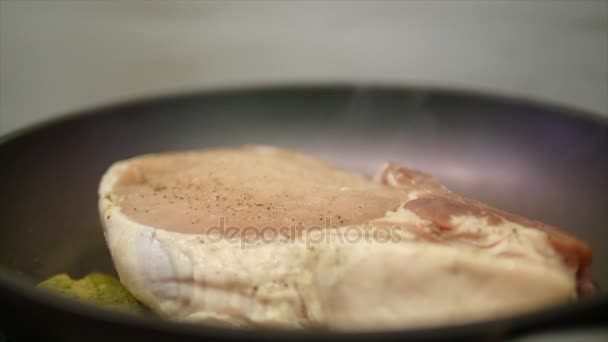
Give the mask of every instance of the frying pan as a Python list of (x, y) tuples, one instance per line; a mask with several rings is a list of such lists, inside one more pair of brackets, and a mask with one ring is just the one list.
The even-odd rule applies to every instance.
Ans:
[(373, 333), (339, 334), (326, 332), (244, 331), (179, 324), (152, 317), (124, 314), (77, 303), (35, 289), (34, 283), (61, 271), (78, 277), (93, 271), (114, 272), (98, 220), (96, 190), (101, 175), (112, 162), (142, 153), (248, 144), (266, 144), (290, 147), (311, 153), (342, 167), (368, 174), (385, 160), (395, 160), (437, 176), (450, 189), (510, 211), (562, 227), (590, 243), (595, 251), (592, 274), (600, 285), (608, 283), (608, 230), (604, 228), (608, 218), (608, 121), (597, 115), (524, 100), (472, 92), (418, 87), (329, 85), (300, 85), (217, 90), (127, 102), (64, 117), (4, 136), (0, 141), (0, 339), (19, 340), (25, 336), (68, 341), (105, 341), (112, 339), (159, 341), (208, 339), (212, 340), (285, 339), (301, 340), (347, 338), (351, 340), (450, 340), (468, 338), (492, 340), (527, 337), (540, 333), (560, 333), (567, 328), (583, 334), (606, 334), (608, 296), (605, 292), (575, 303), (504, 319), (453, 327)]

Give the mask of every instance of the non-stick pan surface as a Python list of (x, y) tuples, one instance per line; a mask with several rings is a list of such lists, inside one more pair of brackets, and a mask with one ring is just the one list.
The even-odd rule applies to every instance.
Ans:
[[(242, 339), (251, 338), (289, 339), (310, 338), (309, 333), (263, 332), (243, 332), (212, 328), (177, 325), (153, 318), (130, 317), (70, 302), (33, 289), (33, 283), (55, 273), (68, 272), (76, 277), (92, 271), (114, 272), (102, 235), (96, 207), (98, 183), (103, 172), (114, 161), (143, 153), (244, 144), (269, 144), (289, 147), (309, 152), (343, 167), (369, 174), (385, 160), (396, 160), (435, 175), (453, 190), (496, 206), (558, 226), (589, 242), (595, 251), (592, 273), (601, 286), (608, 283), (608, 165), (608, 124), (606, 120), (588, 113), (508, 98), (439, 89), (387, 87), (301, 86), (257, 88), (207, 92), (124, 103), (70, 116), (5, 136), (0, 143), (0, 327), (14, 336), (38, 334), (76, 340), (106, 340), (111, 336), (146, 338), (150, 341), (180, 338)], [(350, 339), (383, 338), (415, 339), (478, 336), (493, 339), (588, 323), (605, 324), (601, 311), (608, 309), (606, 293), (582, 302), (510, 319), (453, 328), (370, 334), (347, 335)], [(317, 332), (313, 337), (342, 337)]]

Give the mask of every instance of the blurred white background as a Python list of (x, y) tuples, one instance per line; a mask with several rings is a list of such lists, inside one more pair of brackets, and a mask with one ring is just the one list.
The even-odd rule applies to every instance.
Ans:
[(304, 1), (34, 1), (0, 0), (0, 134), (54, 115), (129, 98), (204, 88), (301, 81), (327, 81), (380, 82), (452, 86), (518, 95), (608, 114), (608, 1), (456, 1), (394, 1), (388, 2)]

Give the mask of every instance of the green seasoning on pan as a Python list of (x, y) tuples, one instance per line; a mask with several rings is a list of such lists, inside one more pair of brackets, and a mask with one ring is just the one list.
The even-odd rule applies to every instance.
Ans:
[(143, 308), (137, 301), (120, 282), (117, 278), (103, 273), (90, 273), (81, 279), (75, 280), (65, 273), (61, 273), (39, 283), (37, 287), (54, 291), (74, 299), (85, 301), (102, 306), (115, 309), (132, 312), (142, 312)]

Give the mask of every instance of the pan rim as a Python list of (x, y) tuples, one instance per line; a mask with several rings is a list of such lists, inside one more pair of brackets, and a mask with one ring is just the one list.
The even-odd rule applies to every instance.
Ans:
[(316, 91), (325, 90), (342, 91), (346, 90), (357, 91), (403, 91), (411, 93), (423, 93), (482, 99), (541, 109), (560, 113), (559, 115), (580, 119), (602, 125), (608, 125), (608, 113), (601, 113), (549, 101), (541, 100), (531, 97), (512, 95), (469, 87), (456, 87), (417, 83), (367, 82), (330, 82), (279, 82), (255, 84), (235, 85), (230, 85), (207, 88), (197, 88), (186, 90), (139, 96), (99, 104), (63, 113), (56, 113), (50, 117), (28, 125), (6, 132), (0, 136), (0, 146), (23, 135), (68, 121), (88, 116), (102, 115), (109, 111), (141, 105), (149, 105), (156, 102), (160, 103), (172, 100), (177, 100), (202, 96), (224, 95), (262, 91), (266, 92), (279, 91)]

